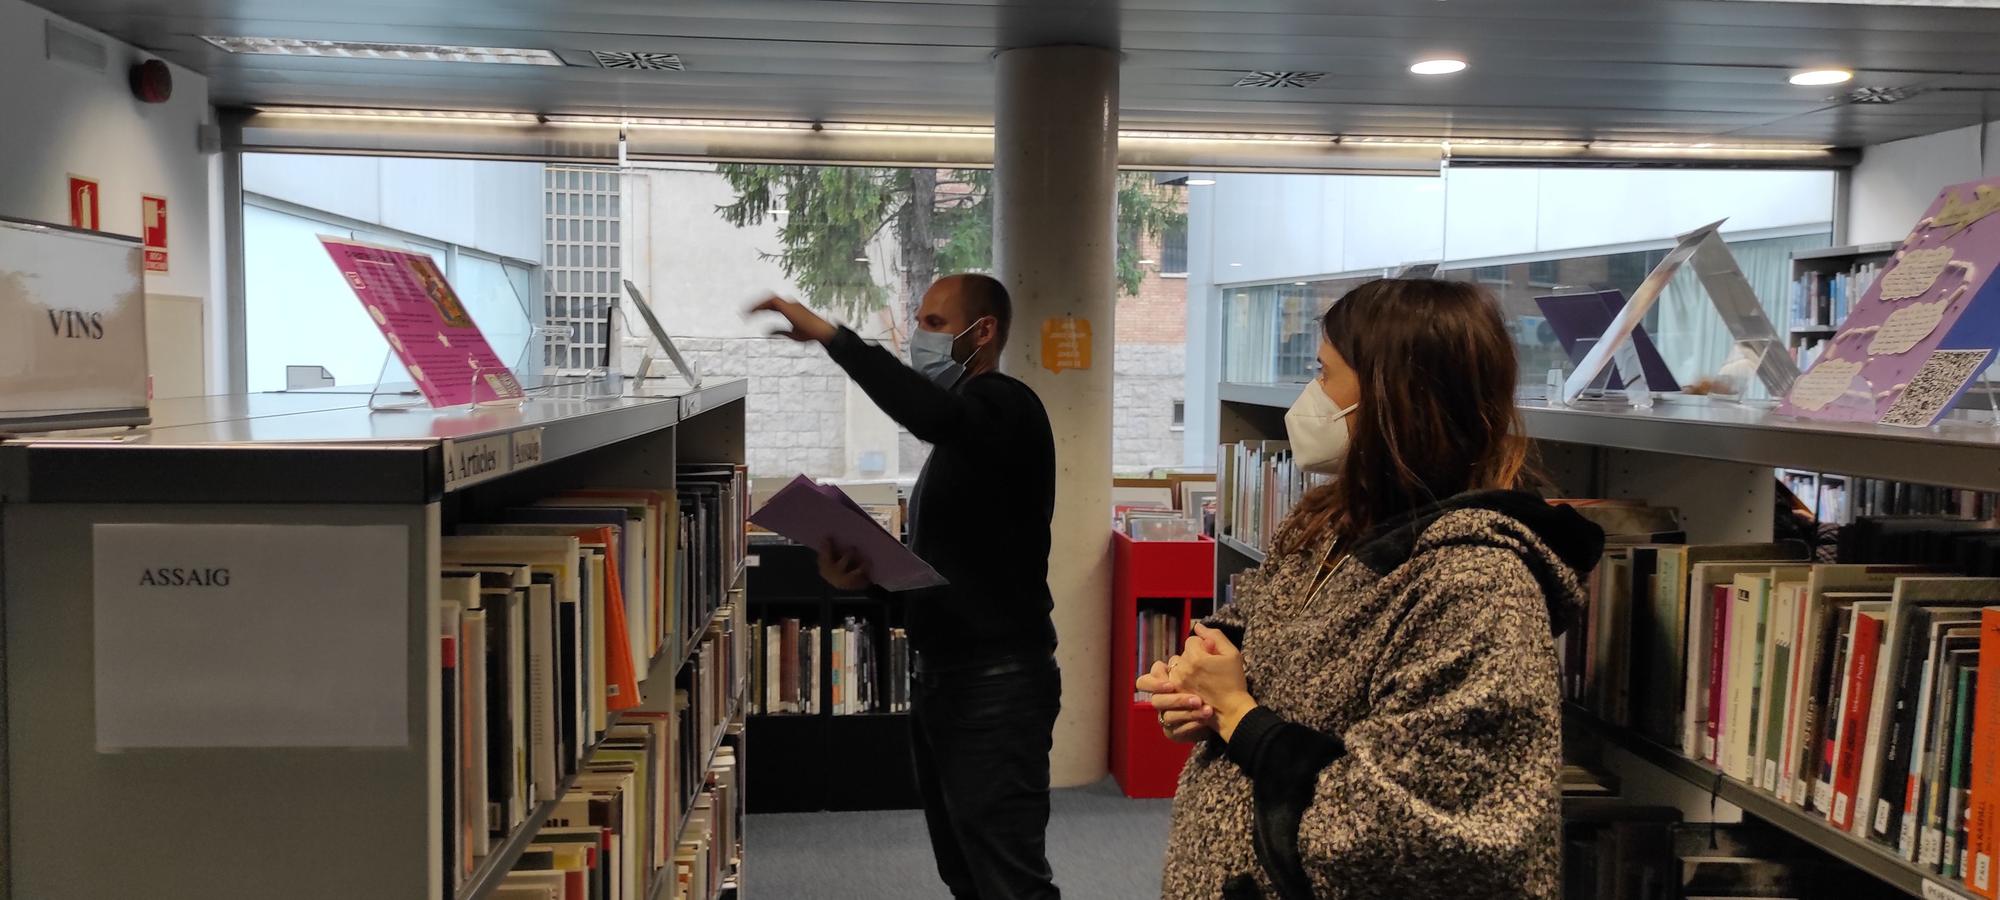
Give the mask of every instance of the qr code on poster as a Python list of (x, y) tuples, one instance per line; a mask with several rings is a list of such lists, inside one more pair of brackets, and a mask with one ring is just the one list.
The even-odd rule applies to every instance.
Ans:
[(1951, 400), (1963, 384), (1982, 370), (1991, 350), (1940, 350), (1933, 352), (1879, 422), (1883, 424), (1912, 427), (1927, 427)]

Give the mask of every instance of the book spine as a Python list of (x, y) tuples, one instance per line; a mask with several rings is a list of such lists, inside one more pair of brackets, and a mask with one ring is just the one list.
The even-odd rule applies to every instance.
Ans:
[(1939, 871), (1947, 876), (1963, 879), (1964, 815), (1968, 780), (1967, 757), (1970, 751), (1971, 728), (1968, 724), (1977, 696), (1977, 667), (1960, 669), (1950, 745), (1952, 750), (1942, 827), (1942, 848)]
[(1966, 883), (1976, 894), (1988, 900), (2000, 898), (1993, 869), (1996, 855), (2000, 855), (2000, 607), (1982, 610), (1980, 630), (1979, 672), (1973, 707), (1971, 747), (1969, 758), (1965, 850)]
[(1728, 666), (1732, 587), (1718, 584), (1711, 589), (1711, 618), (1708, 693), (1708, 709), (1701, 758), (1710, 763), (1717, 763), (1723, 735)]
[(1876, 679), (1876, 670), (1881, 644), (1881, 621), (1872, 615), (1857, 614), (1854, 630), (1854, 649), (1851, 654), (1849, 669), (1852, 674), (1845, 692), (1845, 709), (1835, 774), (1832, 822), (1839, 829), (1852, 831), (1856, 820), (1855, 799), (1862, 773), (1862, 765)]
[(1921, 691), (1928, 626), (1921, 615), (1906, 624), (1886, 682), (1891, 694), (1884, 699), (1880, 772), (1874, 785), (1875, 804), (1867, 835), (1873, 841), (1899, 850), (1906, 860), (1914, 858), (1914, 848), (1906, 841), (1903, 814), (1917, 787), (1911, 773), (1912, 736), (1919, 707), (1922, 703)]

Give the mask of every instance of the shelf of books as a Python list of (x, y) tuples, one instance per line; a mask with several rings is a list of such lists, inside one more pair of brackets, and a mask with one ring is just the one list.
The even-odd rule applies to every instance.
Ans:
[(756, 562), (748, 578), (749, 638), (748, 728), (761, 749), (752, 771), (759, 788), (751, 807), (753, 813), (912, 808), (919, 802), (904, 768), (879, 764), (883, 759), (906, 760), (910, 755), (908, 715), (912, 697), (911, 649), (905, 627), (905, 599), (895, 593), (834, 591), (818, 575), (815, 552), (768, 534), (757, 534), (752, 547)]
[(1811, 365), (1826, 342), (1833, 338), (1838, 324), (1844, 321), (1854, 302), (1865, 294), (1898, 247), (1897, 243), (1878, 243), (1868, 245), (1839, 247), (1794, 253), (1793, 260), (1787, 347), (1801, 368)]
[(1173, 742), (1162, 734), (1148, 694), (1130, 689), (1135, 679), (1149, 671), (1154, 662), (1176, 656), (1193, 623), (1208, 617), (1215, 608), (1212, 569), (1216, 555), (1212, 540), (1136, 540), (1121, 532), (1112, 533), (1113, 564), (1110, 770), (1127, 797), (1171, 798), (1190, 746)]
[[(1589, 738), (1618, 751), (1620, 781), (1648, 797), (1674, 797), (1689, 822), (1745, 813), (1790, 833), (1840, 865), (1878, 877), (1888, 890), (1924, 897), (2000, 897), (2000, 703), (2000, 439), (1991, 428), (1954, 424), (1923, 430), (1820, 424), (1780, 418), (1765, 409), (1665, 396), (1650, 411), (1610, 405), (1563, 408), (1523, 400), (1523, 423), (1559, 496), (1597, 498), (1573, 503), (1608, 531), (1607, 552), (1589, 579), (1588, 604), (1559, 642), (1571, 738)], [(1221, 386), (1217, 582), (1225, 602), (1236, 574), (1260, 564), (1273, 528), (1304, 488), (1286, 459), (1282, 415), (1298, 386)]]
[(434, 900), (584, 896), (716, 900), (734, 883), (740, 861), (746, 613), (742, 595), (748, 491), (743, 464), (743, 383), (619, 398), (539, 396), (507, 409), (373, 411), (321, 397), (302, 403), (264, 397), (190, 404), (155, 427), (99, 439), (16, 439), (0, 445), (0, 559), (4, 564), (7, 796), (10, 830), (4, 896), (43, 898), (260, 896)]

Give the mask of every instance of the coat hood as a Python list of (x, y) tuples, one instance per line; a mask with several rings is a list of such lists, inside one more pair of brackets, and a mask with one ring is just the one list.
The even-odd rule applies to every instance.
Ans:
[(1582, 580), (1597, 564), (1604, 548), (1604, 532), (1568, 505), (1553, 505), (1533, 493), (1509, 490), (1471, 491), (1413, 510), (1377, 526), (1360, 539), (1355, 559), (1381, 575), (1400, 566), (1429, 545), (1483, 543), (1515, 550), (1540, 585), (1548, 605), (1552, 630), (1559, 634), (1572, 621), (1582, 600)]

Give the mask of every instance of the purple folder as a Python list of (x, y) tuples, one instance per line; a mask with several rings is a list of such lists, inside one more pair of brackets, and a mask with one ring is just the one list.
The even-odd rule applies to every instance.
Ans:
[(904, 591), (945, 585), (947, 581), (836, 487), (819, 485), (801, 475), (774, 494), (767, 502), (750, 516), (750, 521), (779, 534), (800, 545), (823, 551), (830, 543), (858, 553), (866, 563), (868, 575), (874, 583), (890, 591)]
[[(1600, 339), (1626, 301), (1621, 291), (1604, 290), (1595, 292), (1539, 297), (1535, 301), (1573, 365), (1581, 363), (1593, 342)], [(1631, 334), (1631, 344), (1639, 359), (1648, 390), (1654, 392), (1674, 392), (1682, 389), (1643, 327), (1639, 325)], [(1622, 390), (1624, 386), (1621, 378), (1614, 372), (1608, 385), (1610, 390)]]

